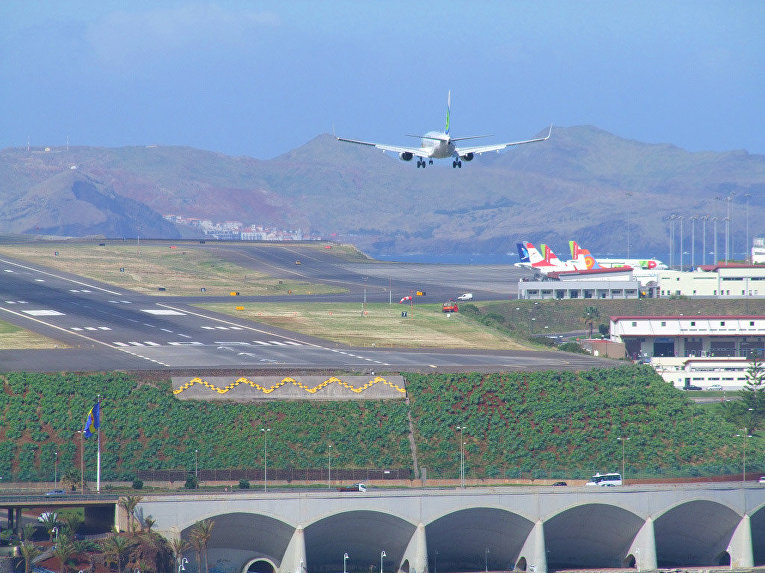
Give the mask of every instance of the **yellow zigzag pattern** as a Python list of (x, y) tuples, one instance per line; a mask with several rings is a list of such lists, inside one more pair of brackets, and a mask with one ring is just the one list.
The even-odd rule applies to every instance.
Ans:
[(272, 386), (267, 388), (256, 383), (244, 377), (239, 378), (222, 389), (198, 377), (193, 378), (172, 392), (177, 395), (196, 384), (200, 384), (220, 394), (224, 394), (241, 384), (247, 384), (253, 388), (262, 392), (265, 394), (269, 394), (288, 383), (290, 383), (300, 388), (309, 393), (313, 394), (332, 383), (336, 383), (356, 393), (360, 393), (376, 384), (381, 383), (389, 386), (399, 392), (405, 393), (405, 390), (382, 377), (378, 376), (359, 387), (355, 387), (333, 376), (314, 387), (309, 387), (291, 377), (286, 377)]

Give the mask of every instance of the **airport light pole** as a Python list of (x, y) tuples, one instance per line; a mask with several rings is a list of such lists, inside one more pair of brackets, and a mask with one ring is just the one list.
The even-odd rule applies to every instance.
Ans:
[(731, 203), (736, 192), (732, 192), (726, 197), (727, 205), (727, 233), (726, 246), (727, 244), (726, 252), (726, 262), (731, 259), (727, 255), (733, 256), (734, 251), (732, 238), (730, 235), (731, 209)]
[(725, 226), (725, 262), (727, 263), (730, 259), (730, 218), (726, 217), (724, 220)]
[(331, 489), (331, 450), (332, 446), (330, 443), (328, 446), (328, 489)]
[(748, 429), (746, 426), (743, 430), (744, 434), (736, 434), (736, 437), (743, 437), (744, 442), (743, 443), (743, 467), (742, 482), (742, 486), (746, 481), (746, 454), (747, 438), (751, 438), (753, 436), (748, 433)]
[(704, 215), (701, 217), (702, 223), (702, 265), (706, 265), (706, 223), (709, 219), (709, 215)]
[(198, 451), (199, 450), (195, 449), (195, 479), (197, 482), (198, 485)]
[(697, 216), (693, 216), (689, 219), (691, 223), (691, 270), (695, 269), (695, 223), (698, 218)]
[(683, 238), (683, 216), (678, 216), (680, 223), (680, 271), (684, 271), (684, 267)]
[(718, 245), (717, 238), (718, 240), (717, 231), (717, 225), (718, 217), (712, 217), (711, 219), (713, 223), (713, 254), (714, 258), (713, 263), (715, 266), (718, 262), (718, 252), (717, 245)]
[(267, 436), (271, 429), (269, 428), (260, 428), (260, 431), (263, 432), (264, 438), (264, 492), (267, 491)]
[(464, 442), (463, 438), (464, 434), (465, 426), (457, 426), (456, 428), (460, 433), (460, 487), (463, 488), (465, 487), (465, 479), (464, 456)]
[(346, 573), (346, 562), (349, 557), (348, 553), (346, 552), (345, 551), (343, 558), (343, 573)]
[(488, 573), (488, 555), (490, 552), (489, 548), (487, 546), (485, 549), (485, 573)]
[(745, 243), (746, 261), (749, 262), (750, 260), (752, 247), (749, 232), (749, 200), (751, 196), (748, 192), (742, 196), (745, 198), (746, 228), (746, 245)]
[(380, 573), (383, 573), (383, 558), (387, 556), (385, 551), (383, 550), (382, 549), (380, 556)]
[(631, 208), (631, 204), (630, 200), (632, 196), (632, 192), (626, 192), (627, 214), (627, 259), (631, 258), (630, 257), (630, 230)]
[(623, 436), (616, 439), (619, 441), (621, 441), (622, 445), (622, 483), (625, 483), (625, 442), (631, 438), (627, 437), (623, 437)]
[(58, 455), (58, 451), (54, 452), (55, 456), (54, 465), (54, 488), (57, 484), (57, 473)]

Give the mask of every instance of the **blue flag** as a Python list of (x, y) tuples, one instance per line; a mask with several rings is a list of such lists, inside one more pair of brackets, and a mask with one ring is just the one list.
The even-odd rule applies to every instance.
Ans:
[(89, 412), (85, 423), (84, 432), (84, 437), (88, 438), (95, 434), (96, 430), (100, 429), (100, 401), (93, 406)]

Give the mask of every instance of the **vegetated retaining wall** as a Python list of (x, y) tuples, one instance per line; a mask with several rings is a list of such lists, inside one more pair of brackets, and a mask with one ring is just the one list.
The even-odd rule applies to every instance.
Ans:
[(403, 399), (407, 396), (404, 376), (328, 376), (314, 376), (278, 377), (272, 376), (242, 377), (172, 377), (173, 394), (180, 400), (221, 400), (247, 402), (263, 400), (352, 400)]

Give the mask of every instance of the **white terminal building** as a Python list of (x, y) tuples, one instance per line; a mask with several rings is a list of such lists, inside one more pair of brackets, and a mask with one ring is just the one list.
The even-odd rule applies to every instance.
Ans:
[(670, 270), (657, 271), (659, 297), (679, 296), (715, 298), (765, 298), (765, 265), (754, 265), (738, 263), (722, 263), (714, 265), (702, 265), (692, 272), (686, 272)]
[(747, 370), (751, 363), (748, 359), (755, 351), (764, 356), (765, 346), (765, 316), (700, 316), (610, 316), (611, 342), (624, 344), (627, 355), (631, 357), (647, 357), (651, 364), (664, 379), (678, 387), (693, 386), (704, 388), (717, 384), (725, 389), (738, 389), (745, 385)]

